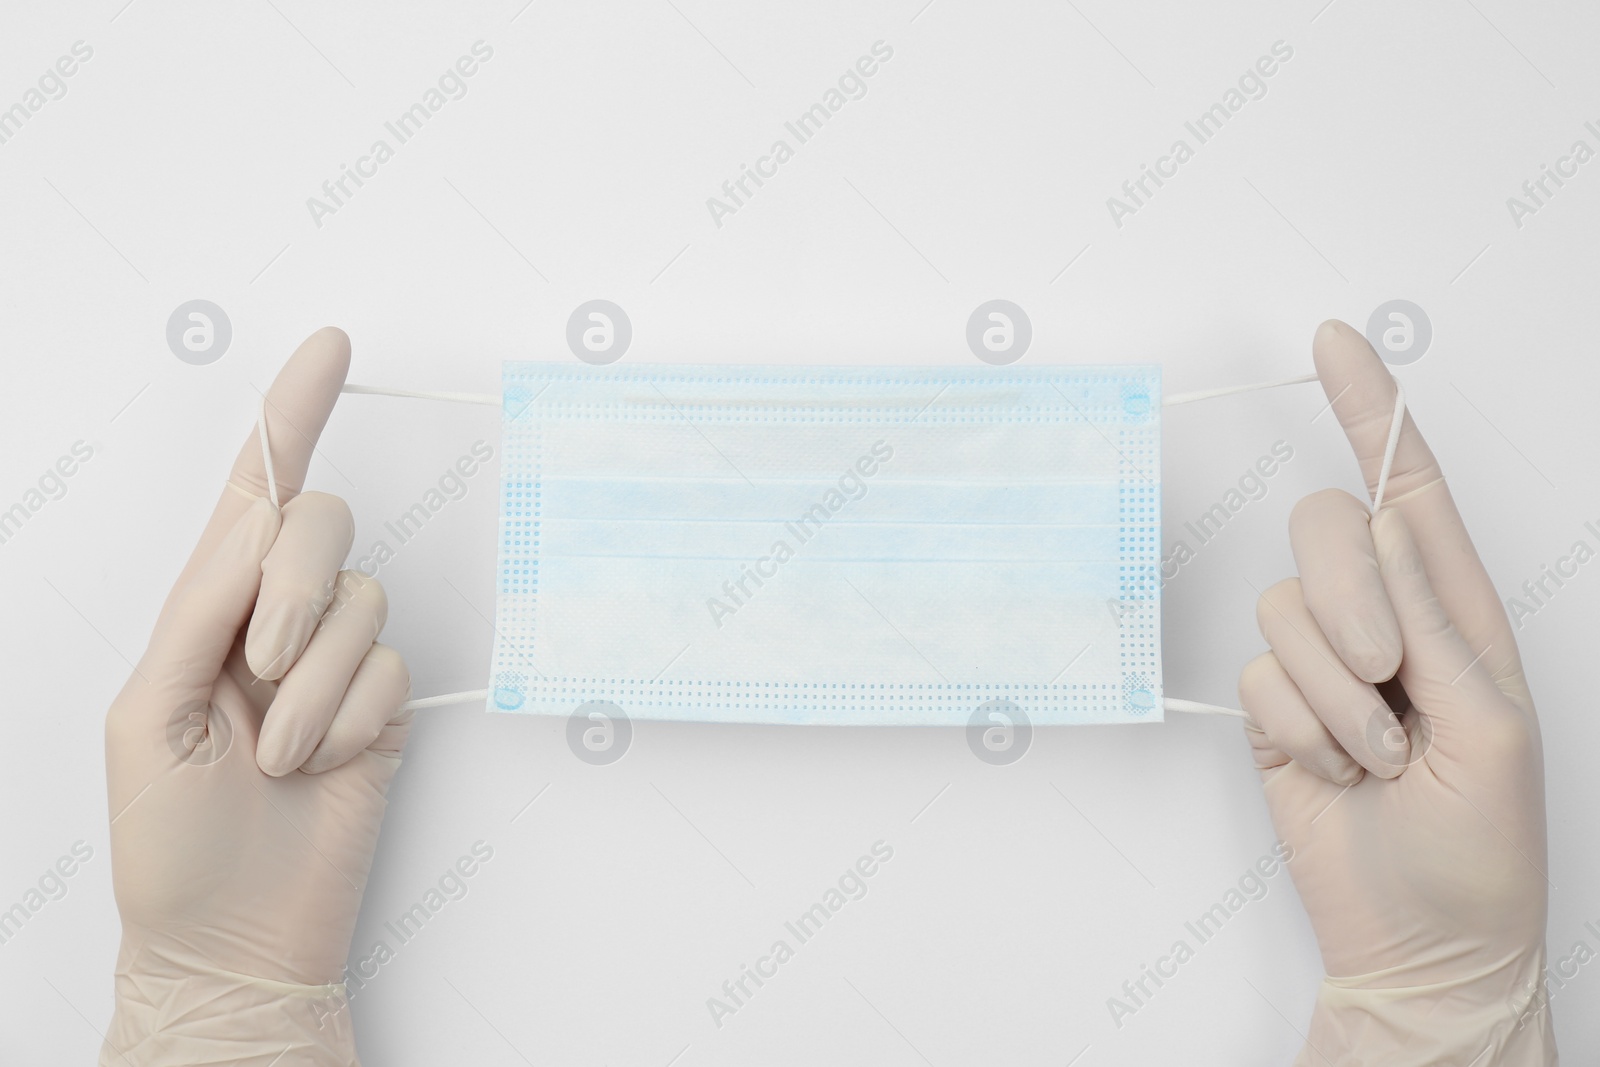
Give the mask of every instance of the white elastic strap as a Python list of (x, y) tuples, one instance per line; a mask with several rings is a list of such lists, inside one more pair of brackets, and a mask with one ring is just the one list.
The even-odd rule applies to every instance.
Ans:
[[(387, 396), (500, 406), (500, 398), (485, 394), (415, 391), (346, 383), (340, 390), (345, 393)], [(1398, 379), (1393, 379), (1396, 387), (1396, 401), (1371, 510), (1375, 513), (1382, 505), (1405, 416), (1404, 391)], [(1318, 381), (1318, 375), (1312, 374), (1288, 379), (1179, 394), (1165, 398), (1162, 406), (1171, 406), (1247, 392)], [(401, 706), (403, 711), (447, 706), (487, 699), (488, 690), (473, 690), (410, 700)], [(1166, 711), (1246, 718), (1244, 710), (1217, 705), (1168, 697), (1162, 701)], [(259, 421), (260, 438), (270, 498), (276, 508), (279, 503), (266, 424), (266, 401), (263, 397)]]
[(1403, 387), (1397, 377), (1393, 378), (1396, 390), (1396, 401), (1374, 496), (1371, 506), (1372, 513), (1376, 514), (1383, 502), (1403, 425), (1406, 411)]
[[(1395, 404), (1375, 491), (1370, 506), (1372, 513), (1376, 514), (1384, 500), (1406, 412), (1403, 385), (1391, 374), (1396, 390)], [(1164, 407), (1246, 392), (1318, 381), (1318, 376), (1314, 374), (1279, 381), (1178, 394), (1165, 399)], [(1169, 697), (1162, 700), (1165, 711), (1218, 715), (1247, 718), (1246, 713), (1239, 709)]]
[[(499, 397), (485, 394), (404, 390), (348, 383), (341, 388), (342, 393), (390, 396), (413, 399), (422, 399), (500, 407), (502, 401)], [(486, 700), (488, 696), (488, 689), (479, 689), (410, 700), (401, 705), (402, 711), (441, 707)]]
[(1312, 374), (1271, 382), (1259, 383), (1179, 394), (1168, 397), (1163, 401), (1163, 406), (1173, 406), (1207, 399), (1253, 391), (1275, 388), (1288, 385), (1301, 384), (1318, 381), (1317, 374)]
[(479, 689), (410, 700), (401, 705), (401, 710), (412, 710), (447, 706), (485, 700), (488, 696), (488, 689)]
[(462, 403), (478, 404), (499, 407), (502, 401), (499, 397), (487, 394), (445, 392), (413, 391), (346, 383), (341, 389), (342, 393), (391, 396), (415, 399), (426, 399)]
[[(485, 403), (499, 407), (500, 399), (475, 394), (433, 393), (419, 393), (354, 385), (345, 385), (342, 392), (390, 395), (424, 399), (434, 399), (468, 403)], [(258, 431), (268, 496), (275, 509), (281, 508), (266, 418), (267, 400), (263, 394), (258, 416)], [(476, 690), (411, 700), (401, 705), (401, 711), (445, 706), (487, 699), (488, 690)]]
[(1221, 715), (1242, 718), (1246, 717), (1245, 713), (1239, 709), (1169, 697), (1163, 700), (1164, 710), (1171, 711), (1204, 714)]
[[(1385, 497), (1387, 487), (1404, 421), (1406, 409), (1403, 387), (1399, 379), (1391, 375), (1396, 391), (1395, 404), (1375, 492), (1370, 507), (1374, 514), (1379, 510)], [(1179, 394), (1168, 397), (1163, 401), (1163, 406), (1172, 406), (1225, 396), (1290, 385), (1311, 383), (1319, 380), (1316, 373), (1288, 379)]]
[(267, 405), (266, 397), (263, 393), (258, 415), (258, 431), (269, 498), (275, 510), (280, 509), (280, 501), (275, 476), (275, 471), (269, 439), (266, 413)]

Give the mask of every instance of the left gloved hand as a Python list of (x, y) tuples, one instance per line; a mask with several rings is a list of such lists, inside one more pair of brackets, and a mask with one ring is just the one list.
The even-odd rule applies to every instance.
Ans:
[(124, 933), (116, 971), (116, 1009), (100, 1059), (101, 1065), (354, 1065), (357, 1061), (341, 979), (392, 779), (410, 728), (408, 673), (398, 652), (374, 641), (387, 615), (379, 583), (340, 567), (351, 546), (354, 522), (338, 497), (300, 491), (311, 455), (348, 371), (349, 341), (331, 327), (313, 334), (294, 353), (267, 394), (266, 417), (282, 510), (271, 505), (259, 438), (252, 427), (209, 523), (160, 614), (148, 648), (106, 716), (106, 746), (114, 885)]

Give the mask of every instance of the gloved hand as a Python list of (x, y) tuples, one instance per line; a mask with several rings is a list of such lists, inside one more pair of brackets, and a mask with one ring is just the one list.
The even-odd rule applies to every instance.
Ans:
[(341, 979), (389, 788), (412, 717), (398, 710), (409, 694), (409, 676), (398, 652), (373, 641), (385, 622), (386, 602), (379, 583), (341, 568), (355, 532), (349, 510), (336, 496), (297, 492), (349, 366), (349, 341), (339, 329), (315, 332), (295, 352), (267, 394), (266, 416), (282, 510), (270, 504), (260, 441), (251, 430), (213, 515), (157, 620), (148, 648), (106, 716), (107, 762), (114, 886), (124, 929), (115, 978), (116, 1009), (100, 1058), (101, 1065), (354, 1065), (357, 1061)]
[[(1247, 665), (1239, 682), (1247, 729), (1275, 828), (1294, 853), (1289, 869), (1311, 918), (1327, 974), (1298, 1065), (1548, 1065), (1557, 1059), (1542, 987), (1547, 900), (1546, 825), (1540, 732), (1511, 628), (1432, 454), (1407, 416), (1382, 507), (1374, 517), (1365, 502), (1335, 489), (1301, 499), (1290, 520), (1291, 543), (1300, 575), (1271, 587), (1258, 601), (1258, 625), (1272, 650)], [(1341, 322), (1320, 326), (1312, 348), (1319, 377), (1371, 487), (1376, 485), (1395, 401), (1392, 378), (1361, 334)]]

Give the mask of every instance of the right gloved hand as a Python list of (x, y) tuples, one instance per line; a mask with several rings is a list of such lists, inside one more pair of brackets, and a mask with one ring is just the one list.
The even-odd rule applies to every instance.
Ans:
[[(1294, 851), (1290, 870), (1315, 930), (1327, 974), (1298, 1065), (1415, 1067), (1555, 1064), (1557, 1058), (1543, 984), (1548, 883), (1542, 751), (1538, 724), (1510, 625), (1431, 452), (1407, 415), (1380, 512), (1347, 493), (1328, 489), (1298, 502), (1289, 530), (1300, 577), (1275, 584), (1258, 601), (1258, 623), (1272, 650), (1246, 665), (1239, 683), (1246, 728), (1276, 831)], [(1377, 482), (1397, 391), (1387, 371), (1363, 336), (1342, 322), (1327, 322), (1317, 332), (1312, 350), (1322, 385), (1359, 459), (1370, 490)]]

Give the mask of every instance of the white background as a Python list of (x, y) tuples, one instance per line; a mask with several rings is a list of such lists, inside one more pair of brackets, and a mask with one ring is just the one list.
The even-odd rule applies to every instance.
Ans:
[[(1316, 322), (1335, 315), (1361, 326), (1381, 301), (1410, 298), (1432, 317), (1433, 348), (1400, 374), (1494, 577), (1508, 596), (1599, 521), (1592, 341), (1600, 161), (1592, 162), (1519, 230), (1505, 202), (1600, 118), (1599, 12), (1574, 2), (986, 3), (964, 1), (714, 5), (707, 0), (351, 5), (106, 1), (7, 9), (0, 30), (0, 107), (12, 105), (78, 39), (94, 56), (0, 151), (0, 508), (11, 506), (80, 438), (95, 456), (0, 552), (6, 743), (0, 750), (0, 908), (11, 905), (80, 838), (95, 856), (0, 952), (0, 1062), (90, 1063), (109, 1013), (116, 935), (102, 770), (101, 724), (280, 361), (314, 327), (338, 323), (354, 338), (356, 382), (493, 393), (502, 358), (564, 359), (567, 314), (601, 296), (628, 309), (635, 362), (967, 363), (966, 316), (995, 296), (1023, 305), (1036, 330), (1028, 363), (1161, 361), (1170, 393), (1303, 374)], [(973, 759), (960, 730), (743, 728), (642, 724), (622, 762), (594, 769), (568, 751), (563, 721), (491, 716), (465, 707), (424, 714), (396, 784), (356, 943), (359, 955), (479, 839), (495, 856), (354, 1001), (368, 1064), (1150, 1064), (1283, 1064), (1297, 1048), (1321, 972), (1310, 930), (1283, 874), (1119, 1031), (1105, 1004), (1274, 843), (1236, 722), (1042, 730), (1022, 762), (999, 769)], [(1167, 545), (1279, 439), (1296, 457), (1166, 588), (1166, 685), (1171, 695), (1231, 704), (1237, 668), (1257, 651), (1255, 592), (1291, 572), (1284, 520), (1297, 497), (1328, 484), (1360, 491), (1348, 450), (1314, 386), (1175, 409), (1164, 430)], [(1593, 682), (1600, 562), (1591, 563), (1518, 634), (1546, 726), (1554, 956), (1564, 955), (1600, 914)], [(409, 656), (419, 695), (483, 686), (491, 635), (496, 472), (488, 470), (386, 568), (391, 640)], [(349, 499), (364, 548), (478, 439), (499, 444), (493, 409), (347, 396), (324, 438), (309, 484)], [(895, 853), (856, 901), (719, 1030), (704, 1003), (878, 839)], [(869, 87), (719, 229), (704, 203), (880, 39), (895, 50)], [(1105, 203), (1279, 39), (1295, 50), (1268, 86), (1120, 229)], [(480, 38), (494, 57), (339, 213), (314, 225), (305, 203)], [(193, 297), (220, 303), (236, 333), (221, 361), (194, 368), (167, 350), (166, 318)], [(1600, 972), (1591, 964), (1553, 1002), (1563, 1053), (1575, 1064), (1600, 1056)]]

